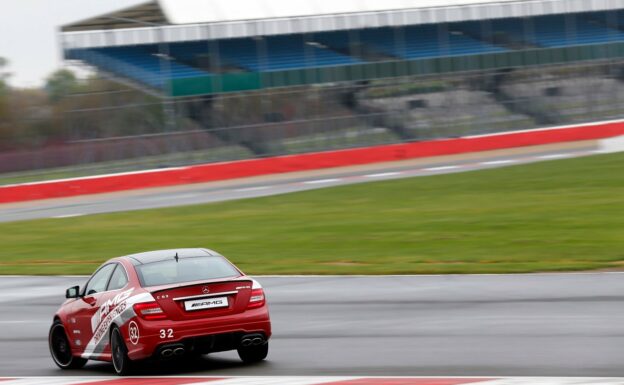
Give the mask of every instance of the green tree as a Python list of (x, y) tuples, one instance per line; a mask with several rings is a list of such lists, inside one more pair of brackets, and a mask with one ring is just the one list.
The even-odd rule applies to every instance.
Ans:
[(72, 71), (65, 69), (60, 69), (51, 74), (47, 79), (45, 89), (49, 97), (52, 102), (57, 102), (74, 91), (79, 85), (79, 83), (75, 75)]
[(5, 58), (0, 57), (0, 149), (6, 143), (12, 128), (11, 121), (11, 117), (9, 105), (9, 87), (7, 81), (9, 74), (5, 71), (8, 64), (8, 62)]
[(8, 91), (8, 87), (7, 80), (9, 76), (9, 73), (5, 72), (5, 70), (8, 65), (8, 61), (4, 58), (0, 57), (0, 96), (6, 95)]

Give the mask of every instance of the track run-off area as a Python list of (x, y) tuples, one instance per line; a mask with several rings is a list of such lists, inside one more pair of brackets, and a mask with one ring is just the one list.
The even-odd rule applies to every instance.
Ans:
[(548, 161), (589, 156), (608, 152), (594, 141), (529, 147), (477, 153), (365, 165), (361, 166), (335, 168), (304, 172), (295, 172), (217, 182), (189, 184), (179, 186), (136, 190), (16, 203), (0, 204), (0, 222), (9, 222), (48, 218), (64, 219), (96, 214), (190, 205), (269, 196), (344, 185), (472, 171)]
[[(268, 361), (254, 365), (243, 365), (234, 352), (211, 354), (196, 360), (186, 360), (164, 364), (145, 364), (137, 375), (230, 377), (235, 376), (329, 376), (355, 376), (441, 376), (498, 377), (521, 376), (594, 377), (624, 377), (624, 273), (574, 273), (568, 274), (408, 276), (377, 276), (257, 277), (266, 289), (274, 330)], [(58, 370), (49, 356), (46, 337), (54, 312), (63, 300), (64, 289), (75, 284), (83, 284), (87, 277), (3, 277), (0, 281), (0, 377), (62, 376), (103, 377), (114, 375), (110, 364), (93, 362), (81, 370), (69, 372)], [(486, 384), (601, 384), (624, 383), (615, 379), (590, 381), (586, 378), (575, 382), (558, 382), (554, 379), (529, 382), (521, 379)], [(244, 383), (283, 384), (313, 384), (296, 377)], [(391, 382), (385, 384), (458, 384), (463, 382)], [(348, 384), (369, 384), (350, 378)]]

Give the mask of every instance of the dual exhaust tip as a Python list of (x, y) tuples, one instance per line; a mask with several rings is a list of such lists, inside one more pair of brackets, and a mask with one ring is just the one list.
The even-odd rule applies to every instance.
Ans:
[[(245, 336), (241, 341), (241, 346), (245, 347), (262, 345), (266, 343), (266, 341), (264, 337), (260, 335), (253, 335), (249, 336)], [(177, 347), (168, 347), (164, 349), (160, 352), (161, 357), (166, 358), (170, 358), (176, 356), (183, 356), (186, 352), (184, 347), (179, 346)]]
[(257, 346), (261, 345), (265, 343), (265, 339), (261, 337), (255, 337), (251, 338), (243, 338), (240, 344), (244, 347), (253, 346)]
[(185, 349), (182, 347), (179, 347), (175, 348), (171, 348), (163, 349), (161, 352), (161, 356), (165, 358), (169, 358), (173, 356), (181, 356), (185, 354)]

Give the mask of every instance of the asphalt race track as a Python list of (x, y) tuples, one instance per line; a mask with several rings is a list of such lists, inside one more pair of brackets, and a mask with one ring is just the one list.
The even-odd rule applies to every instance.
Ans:
[(477, 170), (559, 159), (594, 155), (601, 152), (594, 142), (576, 142), (569, 144), (563, 144), (494, 151), (490, 152), (377, 164), (346, 168), (318, 170), (311, 172), (281, 174), (221, 182), (185, 185), (173, 187), (130, 191), (126, 192), (94, 195), (0, 205), (0, 222), (6, 222), (44, 218), (64, 218), (103, 213), (187, 205), (259, 197), (349, 184)]
[[(235, 375), (288, 375), (521, 376), (624, 376), (624, 274), (616, 273), (576, 274), (370, 277), (259, 277), (266, 289), (273, 318), (274, 332), (268, 362), (250, 366), (242, 365), (235, 353), (219, 353), (194, 361), (143, 368), (141, 374), (230, 376)], [(0, 376), (53, 376), (74, 374), (84, 376), (113, 375), (112, 368), (108, 364), (92, 363), (77, 372), (60, 371), (53, 365), (48, 352), (46, 336), (54, 311), (63, 300), (64, 289), (74, 284), (83, 284), (85, 277), (3, 277), (0, 283)]]

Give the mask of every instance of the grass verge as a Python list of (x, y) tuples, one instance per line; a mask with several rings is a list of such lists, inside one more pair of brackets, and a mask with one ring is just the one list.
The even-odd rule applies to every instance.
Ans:
[(110, 257), (153, 249), (202, 246), (217, 249), (250, 274), (370, 274), (447, 273), (515, 273), (616, 268), (624, 266), (624, 153), (555, 161), (490, 170), (353, 185), (278, 196), (221, 203), (60, 219), (51, 219), (0, 224), (0, 274), (90, 274), (97, 265)]

